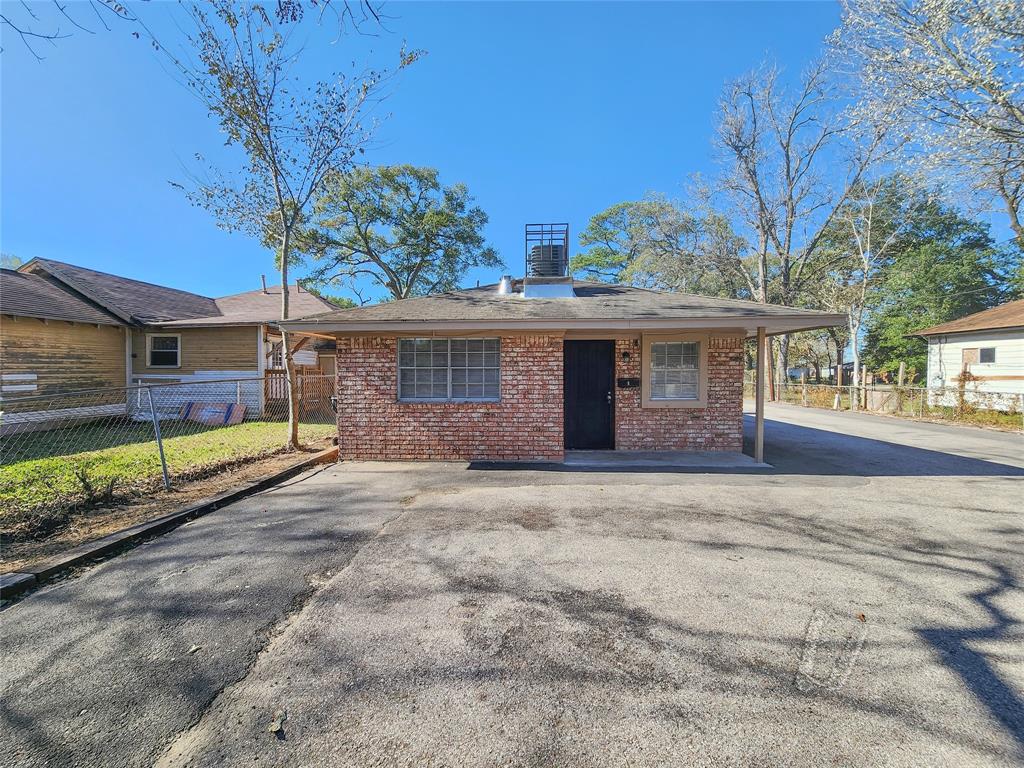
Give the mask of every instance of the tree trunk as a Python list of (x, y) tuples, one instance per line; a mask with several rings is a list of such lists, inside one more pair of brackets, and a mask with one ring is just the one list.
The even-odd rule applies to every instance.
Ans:
[(779, 353), (776, 362), (776, 376), (781, 390), (779, 396), (783, 395), (784, 388), (788, 381), (788, 372), (789, 346), (790, 338), (789, 334), (783, 334), (778, 337), (779, 345)]
[(300, 447), (298, 431), (299, 413), (299, 402), (297, 380), (294, 362), (291, 350), (291, 340), (288, 333), (282, 327), (282, 354), (287, 382), (288, 402), (288, 447), (296, 450)]
[[(298, 430), (299, 410), (297, 383), (289, 336), (282, 327), (282, 357), (284, 365), (287, 384), (288, 402), (288, 438), (287, 443), (290, 448), (295, 449), (300, 448)], [(286, 226), (282, 237), (280, 274), (281, 278), (282, 302), (281, 320), (287, 320), (289, 315), (288, 258), (290, 254), (290, 231)]]
[(1018, 247), (1024, 250), (1024, 225), (1020, 220), (1019, 197), (1013, 194), (1007, 189), (1004, 178), (999, 177), (999, 190), (1007, 211), (1011, 228), (1014, 233)]
[(852, 391), (853, 395), (851, 398), (851, 410), (858, 410), (860, 405), (860, 387), (862, 383), (861, 378), (859, 345), (858, 342), (858, 324), (851, 319), (848, 324), (850, 332), (850, 343), (853, 361)]

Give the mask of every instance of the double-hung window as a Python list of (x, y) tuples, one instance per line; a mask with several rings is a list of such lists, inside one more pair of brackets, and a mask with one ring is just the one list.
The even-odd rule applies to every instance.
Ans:
[(405, 401), (494, 401), (500, 398), (500, 338), (401, 338), (398, 343), (398, 399)]
[(644, 335), (642, 355), (643, 365), (641, 375), (643, 408), (698, 408), (707, 406), (708, 368), (708, 335), (699, 333), (683, 333), (679, 334), (656, 334)]
[(147, 334), (147, 363), (148, 367), (160, 368), (158, 367), (175, 368), (180, 367), (180, 348), (181, 336), (176, 334)]
[(656, 400), (684, 399), (695, 400), (699, 398), (699, 342), (653, 342), (651, 346), (651, 371), (650, 398)]

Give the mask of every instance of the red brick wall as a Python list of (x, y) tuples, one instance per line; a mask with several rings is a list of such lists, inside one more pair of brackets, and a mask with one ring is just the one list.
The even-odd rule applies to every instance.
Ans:
[(562, 339), (545, 336), (501, 336), (501, 403), (401, 403), (397, 401), (397, 341), (395, 337), (363, 337), (337, 339), (338, 410), (339, 446), (341, 459), (512, 460), (563, 460)]
[[(546, 336), (501, 336), (501, 403), (398, 403), (397, 398), (397, 341), (395, 337), (338, 338), (337, 348), (339, 446), (341, 459), (379, 460), (398, 459), (433, 460), (563, 460), (562, 341)], [(708, 408), (641, 408), (641, 389), (615, 389), (616, 448), (620, 450), (741, 450), (743, 351), (741, 338), (712, 338), (708, 350)], [(630, 339), (616, 341), (616, 377), (640, 377), (640, 348)], [(622, 359), (623, 350), (632, 353), (629, 362)]]
[[(744, 366), (742, 338), (711, 337), (708, 351), (708, 406), (704, 408), (641, 408), (641, 389), (616, 389), (615, 417), (617, 450), (683, 450), (738, 451), (742, 450), (742, 382)], [(616, 341), (616, 377), (641, 377), (641, 350), (630, 338)], [(624, 351), (631, 352), (628, 362), (621, 359)]]

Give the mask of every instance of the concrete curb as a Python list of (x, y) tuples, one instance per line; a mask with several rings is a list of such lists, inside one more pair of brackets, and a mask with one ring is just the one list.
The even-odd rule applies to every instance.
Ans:
[(214, 511), (226, 505), (266, 489), (300, 471), (316, 465), (335, 461), (338, 456), (338, 446), (314, 454), (272, 475), (250, 484), (211, 498), (181, 510), (135, 525), (88, 543), (77, 546), (35, 567), (19, 572), (0, 573), (0, 598), (9, 598), (41, 583), (63, 572), (145, 538), (164, 533), (184, 523)]

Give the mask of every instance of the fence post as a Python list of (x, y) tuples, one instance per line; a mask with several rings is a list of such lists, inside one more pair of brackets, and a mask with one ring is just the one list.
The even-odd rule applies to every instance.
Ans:
[(802, 405), (806, 408), (808, 406), (807, 391), (806, 372), (801, 372)]
[(170, 490), (170, 484), (162, 440), (159, 421), (155, 408), (151, 387), (146, 387), (149, 403), (149, 407), (160, 459), (161, 463), (163, 482), (165, 490)]
[(241, 381), (236, 381), (236, 404), (241, 404)]

